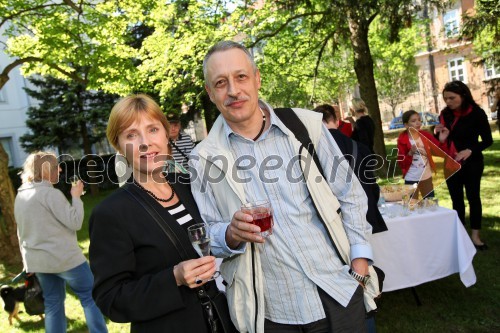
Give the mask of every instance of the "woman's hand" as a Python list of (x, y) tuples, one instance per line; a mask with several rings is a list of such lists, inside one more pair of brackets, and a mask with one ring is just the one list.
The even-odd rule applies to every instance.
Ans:
[(471, 155), (472, 153), (473, 152), (469, 149), (464, 149), (457, 153), (455, 160), (459, 162), (467, 160)]
[(77, 185), (72, 186), (70, 192), (71, 196), (74, 197), (79, 197), (82, 195), (84, 188), (83, 182), (80, 180), (78, 180), (76, 184)]
[[(436, 128), (439, 126), (442, 126), (439, 131), (437, 131), (439, 134), (439, 140), (441, 143), (445, 142), (448, 137), (450, 132), (449, 129), (444, 126), (440, 124), (441, 125), (437, 125)], [(436, 129), (435, 130), (436, 132)]]
[(264, 238), (259, 235), (260, 229), (259, 227), (249, 222), (253, 221), (252, 215), (244, 213), (241, 211), (237, 211), (234, 215), (229, 225), (226, 230), (226, 242), (230, 248), (234, 249), (239, 246), (241, 242), (249, 242), (264, 243)]
[(193, 259), (181, 262), (174, 267), (173, 272), (178, 286), (184, 285), (190, 288), (195, 288), (200, 286), (204, 284), (215, 274), (216, 268), (216, 264), (215, 257), (211, 256), (207, 256), (196, 259)]

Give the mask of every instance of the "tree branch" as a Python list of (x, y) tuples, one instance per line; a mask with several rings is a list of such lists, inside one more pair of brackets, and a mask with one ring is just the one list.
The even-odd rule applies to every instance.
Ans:
[(55, 6), (60, 6), (63, 4), (58, 3), (56, 4), (52, 4), (40, 5), (29, 8), (24, 9), (10, 15), (5, 16), (0, 22), (0, 28), (8, 21), (20, 16), (25, 13), (32, 11), (37, 11), (44, 8)]
[(79, 14), (82, 14), (83, 10), (82, 12), (81, 5), (80, 7), (78, 6), (70, 0), (63, 0), (63, 2), (74, 10)]
[[(6, 66), (0, 75), (0, 89), (4, 88), (3, 87), (8, 81), (10, 79), (9, 74), (14, 68), (25, 63), (32, 62), (43, 62), (43, 58), (33, 57), (29, 57), (17, 59), (10, 64)], [(73, 80), (79, 82), (83, 84), (87, 84), (88, 80), (81, 77), (74, 73), (69, 72), (54, 64), (44, 63), (46, 65)]]
[(322, 11), (318, 12), (312, 12), (301, 14), (288, 18), (285, 23), (284, 23), (276, 30), (267, 34), (264, 34), (258, 37), (254, 42), (249, 45), (248, 44), (248, 48), (252, 48), (259, 42), (264, 39), (276, 36), (281, 31), (288, 26), (288, 24), (292, 22), (293, 20), (304, 17), (318, 15), (325, 14), (328, 12)]
[(326, 37), (322, 43), (321, 47), (318, 54), (314, 71), (314, 78), (313, 87), (309, 103), (312, 104), (314, 98), (314, 94), (316, 86), (317, 79), (319, 70), (318, 71), (319, 68), (323, 53), (329, 40), (333, 36), (335, 32), (333, 32), (326, 36)]

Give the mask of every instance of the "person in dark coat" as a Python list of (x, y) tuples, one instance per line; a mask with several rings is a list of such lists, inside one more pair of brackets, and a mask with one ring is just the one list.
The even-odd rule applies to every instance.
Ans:
[(465, 224), (465, 214), (464, 187), (470, 209), (471, 238), (477, 250), (486, 250), (487, 246), (480, 238), (479, 232), (481, 228), (482, 216), (482, 206), (480, 194), (480, 185), (484, 167), (483, 150), (492, 145), (493, 141), (491, 130), (485, 111), (479, 107), (473, 98), (469, 88), (462, 81), (451, 81), (446, 84), (443, 90), (443, 98), (447, 106), (440, 112), (440, 124), (436, 126), (435, 132), (439, 132), (445, 126), (450, 132), (448, 138), (449, 154), (462, 164), (461, 169), (447, 180), (448, 187), (454, 210), (456, 210), (461, 221)]
[[(108, 140), (126, 159), (133, 169), (133, 174), (127, 183), (104, 200), (93, 210), (90, 220), (90, 265), (95, 277), (93, 296), (96, 303), (103, 313), (113, 321), (122, 323), (131, 322), (131, 332), (196, 332), (207, 333), (211, 331), (205, 318), (205, 313), (197, 294), (202, 288), (210, 295), (217, 293), (217, 286), (211, 279), (217, 269), (214, 256), (199, 257), (192, 246), (187, 233), (187, 226), (203, 222), (191, 193), (187, 179), (179, 179), (179, 175), (172, 173), (164, 174), (165, 162), (171, 151), (168, 141), (169, 125), (158, 105), (148, 95), (133, 95), (120, 100), (111, 111), (107, 131)], [(190, 259), (182, 261), (181, 254), (155, 221), (129, 191), (146, 200), (171, 228)]]
[[(313, 110), (323, 114), (323, 121), (329, 130), (345, 157), (349, 160), (350, 164), (359, 180), (368, 198), (368, 203), (367, 220), (372, 226), (372, 233), (376, 233), (388, 230), (385, 222), (377, 206), (380, 195), (380, 188), (376, 182), (376, 178), (372, 170), (366, 166), (370, 163), (371, 159), (366, 157), (372, 154), (369, 148), (365, 145), (355, 141), (346, 136), (338, 130), (338, 121), (334, 108), (328, 104), (324, 104), (317, 107)], [(354, 150), (357, 150), (356, 156), (354, 156)]]
[(372, 118), (368, 114), (368, 110), (366, 106), (364, 101), (360, 98), (353, 98), (351, 102), (351, 111), (355, 113), (356, 120), (351, 138), (354, 140), (367, 146), (370, 150), (373, 154), (375, 128), (375, 124)]

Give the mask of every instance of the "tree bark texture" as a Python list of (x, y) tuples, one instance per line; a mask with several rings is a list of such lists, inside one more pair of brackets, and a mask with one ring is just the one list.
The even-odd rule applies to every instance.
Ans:
[(21, 261), (21, 257), (19, 248), (19, 244), (17, 236), (17, 227), (14, 214), (14, 206), (15, 194), (13, 186), (9, 176), (8, 167), (8, 156), (1, 144), (0, 147), (0, 207), (2, 215), (0, 217), (0, 262), (10, 264), (19, 264)]
[[(359, 85), (361, 97), (364, 101), (368, 109), (369, 116), (373, 119), (375, 124), (374, 147), (375, 154), (382, 156), (385, 161), (386, 153), (380, 110), (378, 100), (376, 85), (374, 78), (373, 62), (368, 42), (369, 22), (367, 18), (361, 17), (357, 18), (350, 15), (349, 20), (350, 37), (354, 55), (354, 67)], [(379, 172), (387, 173), (387, 163), (383, 167)]]

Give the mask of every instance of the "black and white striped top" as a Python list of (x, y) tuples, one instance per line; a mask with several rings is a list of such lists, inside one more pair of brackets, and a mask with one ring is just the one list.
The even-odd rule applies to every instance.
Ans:
[(177, 221), (182, 226), (187, 229), (187, 227), (188, 227), (194, 223), (194, 221), (192, 217), (181, 202), (179, 200), (179, 202), (171, 206), (165, 208)]
[(188, 167), (188, 163), (189, 155), (195, 146), (191, 139), (188, 135), (179, 132), (179, 137), (176, 141), (171, 140), (172, 146), (172, 155), (175, 161), (180, 164), (187, 169)]

